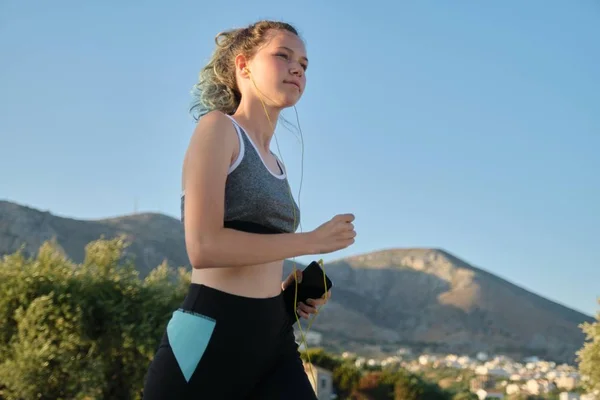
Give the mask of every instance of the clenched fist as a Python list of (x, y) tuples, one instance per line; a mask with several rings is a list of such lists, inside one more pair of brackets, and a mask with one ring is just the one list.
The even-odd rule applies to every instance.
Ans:
[(309, 233), (311, 242), (314, 247), (314, 254), (322, 254), (332, 252), (346, 248), (354, 243), (356, 234), (353, 223), (355, 218), (353, 214), (339, 214)]

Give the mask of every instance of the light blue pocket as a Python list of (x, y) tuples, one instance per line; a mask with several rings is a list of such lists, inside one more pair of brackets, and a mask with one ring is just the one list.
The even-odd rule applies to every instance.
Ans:
[(179, 366), (186, 380), (189, 381), (204, 353), (212, 335), (216, 322), (214, 319), (202, 315), (184, 311), (180, 309), (174, 312), (167, 326), (167, 334), (170, 345)]

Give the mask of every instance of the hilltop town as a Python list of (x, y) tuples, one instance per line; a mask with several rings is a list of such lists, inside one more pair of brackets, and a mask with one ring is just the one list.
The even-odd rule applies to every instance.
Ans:
[[(415, 353), (409, 347), (398, 348), (394, 355), (370, 358), (346, 351), (340, 354), (341, 358), (353, 363), (358, 369), (365, 370), (402, 369), (436, 380), (442, 389), (457, 385), (464, 386), (479, 399), (519, 399), (534, 395), (536, 399), (582, 400), (595, 400), (600, 399), (599, 393), (586, 393), (582, 388), (583, 378), (574, 365), (543, 360), (538, 357), (527, 357), (522, 360), (516, 360), (503, 355), (493, 355), (480, 352), (475, 355)], [(321, 332), (312, 331), (304, 334), (308, 349), (319, 347), (324, 340)], [(322, 367), (319, 372), (324, 388), (329, 374)], [(306, 350), (298, 330), (296, 337), (301, 350)]]

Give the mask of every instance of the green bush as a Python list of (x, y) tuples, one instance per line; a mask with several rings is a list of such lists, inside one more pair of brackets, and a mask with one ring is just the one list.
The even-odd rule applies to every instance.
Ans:
[[(584, 383), (584, 387), (590, 392), (597, 390), (600, 390), (600, 310), (596, 315), (596, 321), (592, 323), (584, 323), (580, 326), (586, 337), (584, 345), (577, 353), (577, 357), (579, 365), (579, 370), (582, 375), (587, 377), (587, 379)], [(597, 302), (600, 304), (600, 297)]]
[(87, 245), (84, 262), (76, 265), (64, 255), (55, 243), (49, 242), (42, 245), (36, 257), (27, 258), (20, 252), (4, 257), (0, 264), (0, 315), (3, 323), (0, 327), (0, 389), (5, 399), (99, 399), (103, 398), (140, 399), (146, 370), (173, 310), (182, 302), (189, 282), (189, 275), (183, 268), (175, 271), (165, 264), (159, 266), (144, 279), (140, 279), (132, 262), (123, 257), (126, 244), (121, 237), (111, 240), (100, 239)]

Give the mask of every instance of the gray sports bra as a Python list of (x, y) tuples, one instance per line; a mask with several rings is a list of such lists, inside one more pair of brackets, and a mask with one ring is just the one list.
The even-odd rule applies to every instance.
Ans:
[[(280, 174), (273, 173), (267, 166), (254, 143), (241, 126), (231, 116), (227, 115), (233, 123), (238, 135), (240, 147), (238, 156), (229, 169), (225, 188), (224, 227), (259, 233), (291, 233), (297, 230), (300, 220), (300, 211), (296, 202), (292, 196), (284, 166), (275, 155), (280, 170)], [(185, 194), (181, 194), (181, 221), (184, 222), (184, 208)]]

